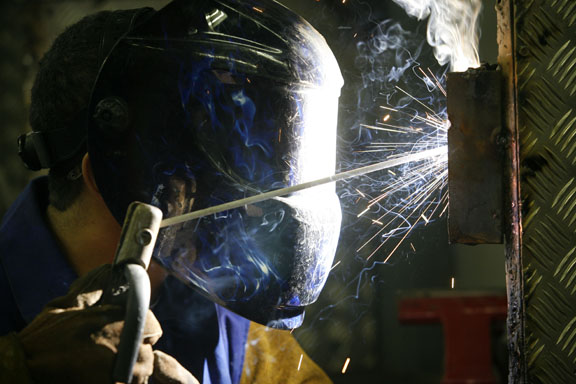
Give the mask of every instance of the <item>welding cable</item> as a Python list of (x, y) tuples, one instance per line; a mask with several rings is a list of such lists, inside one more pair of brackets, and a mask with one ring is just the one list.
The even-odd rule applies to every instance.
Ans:
[(151, 292), (150, 280), (147, 273), (162, 217), (162, 211), (154, 206), (134, 201), (128, 208), (122, 231), (121, 237), (114, 262), (114, 267), (118, 272), (120, 280), (115, 280), (108, 289), (112, 300), (123, 300), (126, 306), (123, 329), (120, 338), (113, 374), (114, 382), (128, 383), (132, 381), (133, 371), (143, 339), (143, 333), (148, 312)]
[(127, 383), (131, 383), (132, 381), (134, 366), (136, 362), (143, 337), (143, 332), (149, 306), (151, 292), (150, 281), (146, 269), (139, 264), (127, 263), (120, 266), (123, 270), (127, 282), (129, 287), (127, 294), (124, 326), (121, 334), (113, 374), (114, 382)]

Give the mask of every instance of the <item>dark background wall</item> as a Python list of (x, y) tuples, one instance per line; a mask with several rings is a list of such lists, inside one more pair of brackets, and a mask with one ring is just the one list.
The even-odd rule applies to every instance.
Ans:
[[(450, 290), (451, 278), (455, 279), (455, 290), (504, 292), (504, 256), (501, 246), (448, 246), (445, 217), (417, 230), (387, 264), (365, 262), (365, 256), (356, 252), (355, 239), (365, 229), (356, 225), (354, 207), (346, 207), (345, 221), (351, 228), (343, 233), (336, 259), (342, 262), (335, 268), (319, 301), (308, 311), (306, 323), (294, 333), (307, 350), (338, 383), (378, 382), (395, 383), (440, 383), (443, 370), (443, 336), (441, 325), (401, 325), (397, 319), (397, 305), (400, 296), (423, 292)], [(4, 212), (30, 178), (36, 175), (23, 169), (16, 155), (16, 137), (27, 130), (27, 109), (31, 84), (38, 60), (57, 34), (84, 15), (103, 9), (134, 8), (144, 6), (161, 7), (166, 1), (117, 0), (109, 1), (39, 1), (11, 0), (0, 4), (0, 216)], [(360, 74), (356, 62), (358, 40), (369, 36), (376, 24), (387, 19), (395, 20), (424, 38), (425, 24), (407, 18), (402, 10), (390, 0), (341, 1), (327, 0), (282, 0), (284, 4), (305, 17), (325, 36), (340, 63), (346, 84), (342, 94), (339, 129), (343, 137), (360, 121), (356, 107)], [(482, 20), (481, 60), (496, 62), (496, 25), (493, 0), (485, 2)], [(352, 359), (345, 375), (340, 372), (347, 357)], [(501, 335), (496, 327), (494, 342), (501, 342)], [(429, 50), (422, 61), (434, 62)], [(381, 256), (390, 250), (383, 249)]]

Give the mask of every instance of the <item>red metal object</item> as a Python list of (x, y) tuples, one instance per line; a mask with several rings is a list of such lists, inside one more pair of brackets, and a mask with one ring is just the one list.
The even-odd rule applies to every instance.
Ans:
[(399, 320), (403, 323), (423, 323), (438, 322), (442, 323), (445, 343), (445, 368), (443, 384), (496, 384), (496, 379), (493, 373), (491, 347), (491, 322), (496, 319), (506, 320), (507, 308), (507, 301), (505, 296), (455, 296), (452, 291), (445, 296), (402, 298), (399, 305)]

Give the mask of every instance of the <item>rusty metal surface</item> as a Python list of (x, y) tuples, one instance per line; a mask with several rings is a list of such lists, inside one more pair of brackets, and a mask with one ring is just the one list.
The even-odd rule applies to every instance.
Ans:
[(449, 210), (448, 219), (449, 239), (450, 243), (479, 244), (502, 244), (502, 207), (503, 163), (501, 146), (502, 116), (500, 73), (496, 69), (485, 66), (463, 72), (448, 73), (447, 82), (447, 105), (451, 126), (448, 132), (448, 172)]
[(498, 61), (502, 74), (502, 82), (503, 122), (507, 145), (505, 153), (504, 214), (504, 233), (506, 248), (506, 269), (508, 309), (507, 318), (507, 330), (509, 353), (509, 365), (508, 384), (522, 384), (527, 382), (525, 346), (525, 312), (523, 262), (521, 253), (522, 235), (520, 204), (520, 191), (519, 176), (520, 164), (519, 160), (517, 99), (515, 26), (513, 18), (515, 7), (514, 0), (500, 0), (497, 6), (498, 29), (497, 33), (499, 50)]
[(522, 235), (522, 262), (524, 267), (525, 341), (524, 354), (527, 370), (527, 381), (533, 383), (576, 383), (576, 149), (576, 3), (572, 0), (513, 0), (512, 28), (515, 45), (512, 52), (515, 63), (517, 105), (516, 106), (520, 145), (523, 230)]

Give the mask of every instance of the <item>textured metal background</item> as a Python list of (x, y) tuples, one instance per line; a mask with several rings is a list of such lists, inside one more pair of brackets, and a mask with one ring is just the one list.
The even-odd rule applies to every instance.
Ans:
[(576, 383), (576, 113), (576, 0), (514, 0), (512, 12), (517, 95), (517, 117), (520, 145), (520, 164), (522, 207), (522, 259), (524, 283), (525, 335), (524, 357), (528, 383)]

